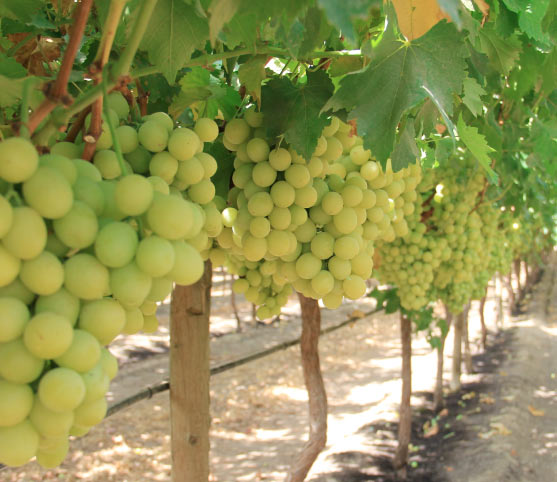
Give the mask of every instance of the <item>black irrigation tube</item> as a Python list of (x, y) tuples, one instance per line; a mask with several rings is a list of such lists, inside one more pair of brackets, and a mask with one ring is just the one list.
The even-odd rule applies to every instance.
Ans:
[[(215, 375), (237, 367), (286, 349), (296, 345), (300, 343), (300, 338), (280, 343), (262, 351), (247, 356), (215, 367), (210, 370), (210, 375)], [(121, 401), (109, 407), (107, 412), (106, 417), (110, 416), (117, 412), (142, 400), (148, 399), (152, 398), (155, 394), (166, 391), (170, 388), (170, 382), (166, 380), (154, 385), (152, 385)], [(324, 335), (337, 330), (349, 324), (376, 313), (382, 311), (382, 308), (369, 311), (360, 316), (355, 316), (351, 317), (337, 325), (328, 327), (321, 330), (320, 335)]]

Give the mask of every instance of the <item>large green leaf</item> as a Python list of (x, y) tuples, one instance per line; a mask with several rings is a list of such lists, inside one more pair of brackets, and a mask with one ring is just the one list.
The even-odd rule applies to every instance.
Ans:
[(464, 79), (463, 86), (464, 93), (463, 98), (463, 102), (466, 106), (471, 111), (474, 116), (476, 116), (482, 113), (483, 105), (484, 105), (481, 99), (481, 96), (485, 95), (486, 91), (481, 87), (475, 79), (471, 77), (466, 77), (468, 78)]
[(503, 74), (508, 74), (518, 60), (521, 48), (521, 44), (518, 38), (514, 35), (507, 38), (500, 37), (496, 31), (487, 27), (479, 30), (479, 41), (480, 51), (484, 53), (488, 56), (493, 67), (499, 72)]
[(0, 17), (5, 17), (20, 21), (25, 23), (30, 22), (32, 18), (37, 12), (43, 8), (44, 4), (44, 0), (0, 0)]
[(158, 0), (148, 27), (142, 40), (142, 47), (148, 52), (150, 61), (159, 68), (162, 74), (166, 77), (170, 84), (174, 82), (177, 73), (186, 63), (195, 49), (202, 48), (209, 37), (209, 27), (206, 19), (199, 16), (195, 8), (187, 4), (182, 0)]
[(484, 136), (479, 133), (477, 128), (465, 124), (461, 115), (459, 118), (457, 126), (458, 132), (460, 139), (485, 170), (489, 180), (492, 184), (496, 184), (498, 180), (498, 177), (491, 167), (491, 161), (489, 154), (495, 151), (488, 144)]
[(550, 38), (548, 33), (542, 30), (542, 22), (550, 4), (550, 0), (502, 0), (508, 9), (518, 14), (518, 21), (520, 29), (533, 39), (546, 44), (550, 42)]
[(350, 111), (349, 118), (357, 120), (358, 132), (364, 139), (365, 147), (371, 149), (377, 159), (386, 162), (392, 152), (397, 127), (404, 113), (428, 97), (447, 115), (451, 115), (453, 108), (453, 94), (462, 91), (462, 82), (466, 75), (464, 57), (463, 38), (452, 25), (442, 22), (431, 29), (427, 34), (412, 42), (402, 41), (391, 22), (375, 50), (375, 55), (368, 67), (364, 70), (347, 76), (341, 81), (339, 89), (326, 105), (325, 109), (339, 110), (344, 109)]
[(248, 93), (258, 102), (260, 102), (261, 96), (261, 88), (262, 82), (266, 77), (265, 66), (268, 60), (266, 55), (252, 57), (246, 62), (241, 65), (238, 70), (238, 76), (240, 81), (245, 87)]
[(0, 107), (8, 107), (13, 105), (21, 99), (24, 79), (22, 78), (17, 79), (5, 77), (4, 75), (0, 75)]
[(357, 36), (352, 22), (358, 18), (362, 19), (367, 18), (371, 4), (372, 5), (380, 2), (371, 2), (368, 0), (318, 0), (318, 4), (325, 12), (329, 21), (341, 32), (343, 36), (355, 44), (357, 41)]
[(309, 159), (315, 150), (318, 139), (321, 135), (323, 128), (330, 122), (325, 115), (320, 113), (327, 100), (333, 92), (333, 85), (327, 74), (322, 69), (313, 73), (309, 72), (307, 76), (307, 83), (300, 85), (293, 84), (288, 78), (274, 78), (265, 85), (262, 90), (262, 111), (265, 115), (264, 120), (268, 134), (272, 137), (277, 137), (284, 134), (286, 140), (304, 158)]

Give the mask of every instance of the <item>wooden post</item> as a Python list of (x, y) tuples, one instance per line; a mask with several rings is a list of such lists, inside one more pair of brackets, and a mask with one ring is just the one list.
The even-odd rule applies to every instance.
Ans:
[(503, 297), (503, 276), (501, 273), (497, 273), (496, 278), (496, 297), (497, 307), (496, 325), (498, 330), (503, 328), (504, 322)]
[(309, 412), (309, 423), (310, 431), (308, 441), (292, 465), (286, 478), (285, 482), (303, 482), (316, 458), (326, 445), (327, 433), (327, 398), (320, 367), (318, 348), (321, 320), (319, 305), (316, 300), (298, 294), (301, 308), (302, 320), (301, 353), (303, 371), (306, 388), (308, 392)]
[(461, 386), (461, 380), (462, 346), (462, 338), (464, 318), (464, 310), (456, 316), (454, 327), (454, 342), (453, 351), (452, 370), (450, 384), (450, 389), (454, 392), (459, 390)]
[(433, 406), (434, 411), (438, 411), (444, 406), (443, 389), (444, 356), (444, 350), (446, 339), (452, 323), (452, 315), (445, 304), (445, 309), (447, 328), (447, 332), (443, 335), (441, 333), (440, 341), (440, 345), (437, 350), (437, 367), (436, 380), (433, 398)]
[(210, 371), (209, 360), (209, 338), (210, 301), (212, 266), (207, 260), (202, 278), (192, 286), (175, 286), (172, 296), (171, 305), (170, 332), (171, 339), (170, 354), (170, 396), (172, 467), (172, 480), (176, 482), (207, 482), (209, 477), (209, 451), (210, 405), (209, 384)]
[(485, 307), (487, 296), (487, 292), (488, 288), (486, 287), (485, 293), (480, 301), (479, 310), (481, 325), (481, 338), (482, 350), (485, 351), (487, 340), (487, 333), (488, 335), (487, 328), (485, 318)]
[(517, 285), (517, 304), (516, 308), (519, 309), (518, 304), (522, 300), (523, 294), (523, 290), (521, 278), (521, 262), (520, 258), (518, 258), (513, 261), (514, 266), (515, 274)]
[(411, 340), (411, 320), (401, 312), (400, 315), (400, 332), (402, 348), (402, 368), (401, 372), (402, 380), (402, 390), (399, 414), (398, 443), (393, 462), (393, 466), (398, 477), (402, 479), (406, 478), (409, 445), (411, 437), (411, 425), (412, 421), (411, 406), (412, 379), (411, 360), (412, 353)]
[(238, 333), (242, 332), (242, 324), (241, 319), (239, 315), (236, 300), (236, 292), (235, 294), (233, 287), (234, 281), (234, 277), (235, 276), (231, 275), (230, 280), (230, 294), (231, 304), (236, 321), (236, 332)]

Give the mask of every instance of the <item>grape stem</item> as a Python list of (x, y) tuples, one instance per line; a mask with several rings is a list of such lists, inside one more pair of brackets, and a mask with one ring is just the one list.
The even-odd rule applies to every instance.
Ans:
[(7, 192), (5, 196), (9, 203), (13, 198), (13, 204), (17, 206), (22, 206), (23, 202), (18, 192), (12, 186)]
[(23, 84), (22, 101), (21, 107), (20, 114), (21, 123), (19, 129), (19, 135), (27, 139), (31, 138), (28, 126), (29, 118), (29, 98), (34, 84), (36, 79), (32, 77), (25, 79)]
[[(110, 117), (108, 105), (104, 102), (104, 120), (109, 127), (110, 133), (112, 137), (113, 144), (113, 148), (115, 152), (122, 175), (123, 176), (127, 175), (127, 170), (125, 166), (124, 160), (119, 140), (116, 134), (116, 129)], [(108, 92), (106, 82), (106, 77), (103, 77), (101, 82), (106, 99)]]
[(83, 0), (77, 5), (73, 24), (69, 40), (59, 72), (52, 88), (48, 89), (46, 97), (39, 107), (34, 111), (30, 118), (27, 126), (31, 135), (41, 123), (54, 109), (57, 105), (61, 103), (67, 106), (71, 104), (72, 100), (67, 91), (67, 86), (72, 69), (75, 57), (79, 49), (93, 2), (93, 0)]

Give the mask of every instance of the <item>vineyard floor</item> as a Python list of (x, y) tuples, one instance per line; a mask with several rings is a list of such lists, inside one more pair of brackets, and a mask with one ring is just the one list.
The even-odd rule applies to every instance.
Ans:
[[(464, 375), (462, 392), (448, 396), (446, 410), (439, 416), (430, 411), (436, 357), (422, 334), (413, 340), (413, 404), (415, 408), (409, 480), (415, 482), (551, 481), (557, 473), (557, 306), (556, 268), (553, 262), (526, 302), (524, 314), (504, 321), (504, 329), (496, 334), (494, 298), (489, 299), (485, 311), (490, 331), (488, 352), (479, 354), (479, 320), (477, 304), (472, 307), (470, 318), (475, 374)], [(397, 315), (375, 314), (323, 337), (320, 342), (321, 360), (329, 401), (328, 445), (316, 462), (307, 480), (316, 482), (392, 481), (389, 459), (395, 449), (397, 409), (400, 392), (400, 350)], [(282, 481), (289, 465), (307, 437), (307, 406), (297, 346), (215, 376), (211, 379), (212, 413), (212, 481)], [(0, 481), (170, 481), (170, 452), (168, 391), (132, 406), (108, 418), (84, 437), (71, 441), (71, 451), (63, 465), (55, 470), (42, 470), (36, 463), (0, 472)], [(243, 333), (236, 333), (228, 293), (222, 293), (223, 282), (217, 282), (213, 296), (211, 357), (215, 366), (298, 336), (300, 328), (296, 301), (293, 297), (280, 323), (256, 328), (252, 322), (245, 323)], [(168, 306), (161, 306), (161, 330), (154, 336), (135, 335), (116, 340), (114, 347), (122, 367), (110, 390), (111, 404), (167, 377), (168, 351)], [(323, 326), (338, 324), (356, 310), (370, 311), (375, 303), (369, 299), (333, 311), (323, 310)], [(249, 319), (251, 306), (238, 297), (241, 318)], [(446, 350), (449, 355), (453, 349), (449, 338)], [(451, 359), (446, 358), (447, 380)]]

